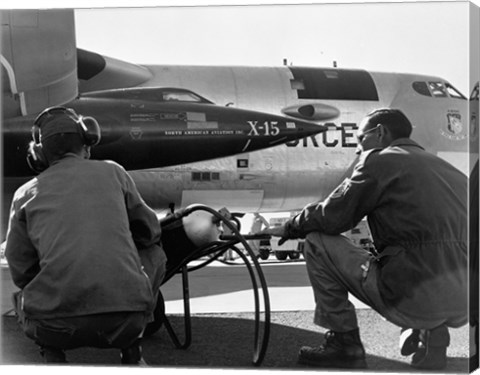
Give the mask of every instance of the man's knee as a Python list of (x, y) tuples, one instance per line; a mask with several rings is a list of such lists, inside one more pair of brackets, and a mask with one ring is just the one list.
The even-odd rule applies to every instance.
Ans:
[(306, 261), (307, 270), (316, 272), (321, 269), (330, 269), (333, 265), (336, 256), (335, 252), (338, 252), (338, 247), (337, 243), (339, 240), (334, 236), (327, 235), (319, 232), (311, 232), (305, 237), (304, 252), (304, 257)]
[(70, 327), (61, 327), (57, 326), (53, 327), (39, 320), (33, 320), (26, 318), (23, 324), (23, 329), (26, 336), (33, 340), (39, 345), (43, 347), (50, 347), (62, 349), (66, 349), (70, 348), (74, 330)]
[(324, 233), (318, 232), (311, 232), (307, 234), (305, 242), (305, 253), (313, 254), (330, 253), (338, 253), (344, 249), (350, 248), (354, 245), (348, 238), (342, 235), (329, 235)]
[(322, 240), (323, 234), (319, 232), (311, 232), (306, 235), (305, 240), (305, 251), (311, 252), (315, 252), (317, 249), (322, 250), (324, 249), (324, 244), (323, 246), (324, 241)]

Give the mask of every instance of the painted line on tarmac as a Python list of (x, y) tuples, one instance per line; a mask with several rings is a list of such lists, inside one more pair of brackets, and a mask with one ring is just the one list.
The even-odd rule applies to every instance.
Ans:
[[(273, 266), (288, 265), (300, 265), (305, 266), (305, 262), (303, 259), (297, 260), (291, 260), (281, 261), (271, 259), (273, 260), (262, 260), (258, 262), (261, 267)], [(208, 267), (223, 267), (242, 266), (246, 264), (241, 260), (236, 259), (232, 261), (215, 261), (209, 264), (208, 263)], [(201, 260), (196, 260), (188, 264), (194, 266), (204, 262)], [(253, 265), (253, 261), (249, 263)]]
[[(190, 298), (190, 305), (191, 313), (223, 313), (250, 312), (254, 312), (254, 296), (252, 290), (241, 291), (200, 297)], [(315, 307), (313, 293), (311, 287), (268, 287), (271, 311), (313, 311)], [(166, 311), (169, 314), (183, 314), (183, 299), (179, 300), (165, 301)], [(370, 308), (351, 295), (350, 299), (357, 309), (361, 309)], [(261, 311), (264, 311), (263, 298), (260, 289)]]

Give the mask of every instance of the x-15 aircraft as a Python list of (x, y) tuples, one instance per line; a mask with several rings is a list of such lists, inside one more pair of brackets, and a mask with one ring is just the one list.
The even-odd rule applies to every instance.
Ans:
[[(324, 130), (323, 126), (292, 118), (248, 110), (219, 106), (188, 90), (169, 88), (134, 88), (130, 89), (107, 90), (83, 94), (77, 99), (66, 104), (80, 114), (94, 117), (99, 123), (102, 133), (100, 144), (92, 149), (92, 158), (113, 160), (123, 165), (127, 169), (139, 169), (169, 166), (202, 160), (210, 159), (263, 149), (316, 134)], [(31, 136), (32, 121), (30, 117), (18, 117), (11, 119), (6, 119), (3, 124), (4, 150), (4, 178), (32, 176), (32, 172), (26, 162), (26, 149)]]

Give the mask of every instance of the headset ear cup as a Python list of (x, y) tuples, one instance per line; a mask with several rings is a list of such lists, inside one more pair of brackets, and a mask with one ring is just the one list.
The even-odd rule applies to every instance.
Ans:
[(27, 162), (30, 168), (36, 173), (40, 173), (47, 169), (49, 165), (44, 153), (42, 147), (41, 143), (36, 143), (31, 141), (28, 148), (27, 155)]
[(101, 130), (99, 125), (96, 119), (92, 117), (86, 116), (88, 117), (82, 117), (82, 121), (85, 126), (84, 133), (85, 144), (88, 146), (94, 146), (98, 144), (100, 142), (101, 138)]
[[(40, 144), (40, 126), (36, 123), (35, 122), (31, 129), (33, 142), (36, 144)], [(29, 146), (30, 148), (30, 145)]]

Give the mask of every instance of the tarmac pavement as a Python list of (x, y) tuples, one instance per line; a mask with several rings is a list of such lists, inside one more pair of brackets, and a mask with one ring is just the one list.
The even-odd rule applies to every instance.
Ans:
[[(164, 327), (152, 336), (143, 340), (144, 357), (150, 366), (161, 367), (165, 370), (186, 369), (252, 369), (254, 317), (253, 298), (250, 279), (244, 265), (227, 265), (216, 262), (214, 264), (189, 274), (192, 317), (192, 343), (187, 350), (175, 349)], [(261, 261), (268, 287), (272, 314), (269, 343), (264, 361), (256, 369), (309, 371), (318, 369), (305, 367), (297, 364), (297, 351), (303, 345), (319, 345), (324, 331), (313, 324), (313, 297), (303, 261), (275, 262)], [(399, 328), (388, 322), (366, 306), (355, 300), (361, 334), (367, 354), (368, 372), (416, 372), (409, 366), (410, 358), (401, 356), (398, 349)], [(25, 337), (9, 312), (11, 308), (10, 298), (14, 288), (7, 267), (1, 267), (1, 309), (3, 317), (1, 328), (1, 353), (0, 364), (5, 365), (41, 365), (42, 360), (34, 343)], [(467, 373), (469, 363), (469, 326), (451, 330), (451, 344), (448, 350), (448, 367), (443, 373)], [(89, 366), (119, 366), (119, 352), (114, 349), (81, 348), (67, 352), (67, 358), (72, 365)], [(181, 278), (176, 276), (161, 289), (166, 301), (166, 310), (175, 328), (182, 333), (183, 303), (181, 297)]]

